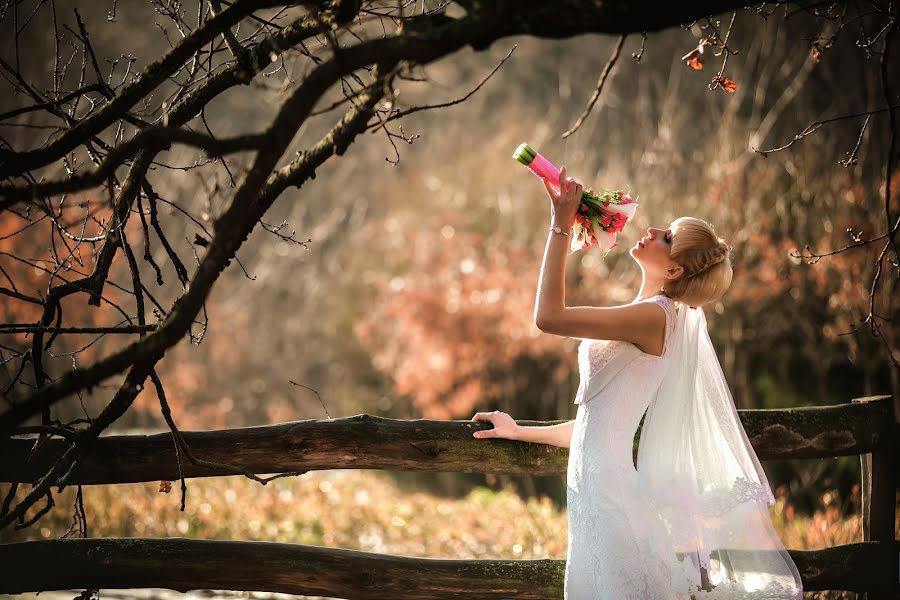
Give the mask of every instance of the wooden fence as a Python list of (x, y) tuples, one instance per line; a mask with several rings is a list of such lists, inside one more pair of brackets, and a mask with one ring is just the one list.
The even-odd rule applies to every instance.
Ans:
[[(379, 598), (484, 598), (551, 599), (563, 597), (564, 560), (450, 560), (407, 557), (294, 544), (182, 539), (96, 539), (86, 538), (0, 544), (0, 592), (17, 593), (64, 589), (161, 587), (182, 591), (197, 589), (254, 590), (360, 599)], [(347, 468), (550, 475), (565, 475), (569, 450), (564, 448), (509, 440), (474, 441), (472, 431), (491, 427), (480, 421), (397, 420), (362, 414), (340, 419), (299, 421), (276, 425), (214, 431), (183, 432), (194, 455), (206, 461), (231, 465), (233, 469), (182, 464), (185, 477), (219, 476), (244, 472), (257, 474), (302, 473), (310, 470)], [(815, 551), (790, 550), (807, 590), (851, 590), (873, 600), (895, 598), (898, 590), (898, 545), (894, 537), (897, 478), (898, 429), (890, 396), (873, 396), (834, 406), (738, 411), (759, 459), (819, 459), (847, 455), (861, 455), (864, 541)], [(78, 470), (72, 472), (67, 485), (177, 480), (179, 472), (171, 434), (103, 436)], [(63, 440), (50, 440), (29, 458), (35, 439), (15, 438), (0, 442), (0, 482), (34, 483), (66, 446)], [(518, 421), (525, 425), (549, 425), (563, 422)]]

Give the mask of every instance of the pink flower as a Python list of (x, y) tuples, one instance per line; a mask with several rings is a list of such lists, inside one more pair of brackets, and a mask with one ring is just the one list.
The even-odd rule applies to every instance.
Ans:
[(602, 231), (597, 234), (598, 241), (598, 245), (601, 250), (608, 251), (612, 245), (616, 243), (616, 234), (608, 231)]

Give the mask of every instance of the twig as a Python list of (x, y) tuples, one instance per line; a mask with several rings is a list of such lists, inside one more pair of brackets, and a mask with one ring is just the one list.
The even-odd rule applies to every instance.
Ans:
[(751, 149), (755, 152), (765, 156), (770, 153), (781, 151), (791, 146), (797, 141), (809, 135), (819, 129), (822, 125), (842, 120), (863, 116), (869, 116), (883, 112), (897, 109), (900, 105), (894, 105), (887, 108), (861, 112), (822, 120), (811, 123), (800, 133), (795, 135), (792, 140), (780, 147), (763, 150), (756, 148)]
[[(478, 85), (462, 97), (443, 103), (419, 106), (415, 106), (405, 110), (393, 109), (391, 116), (379, 123), (368, 127), (367, 130), (373, 130), (380, 129), (385, 124), (416, 112), (430, 109), (448, 107), (461, 103), (468, 99), (482, 87), (506, 61), (517, 47), (517, 44), (511, 48), (507, 54)], [(378, 110), (379, 113), (384, 111)]]
[(181, 511), (185, 511), (186, 503), (186, 484), (181, 461), (181, 452), (188, 458), (192, 465), (212, 469), (222, 470), (232, 474), (241, 474), (264, 485), (277, 478), (305, 474), (306, 470), (288, 472), (265, 478), (260, 477), (251, 471), (223, 463), (208, 461), (200, 459), (195, 456), (173, 420), (162, 383), (154, 369), (150, 375), (155, 387), (161, 406), (161, 411), (169, 427), (174, 439), (181, 483)]
[(159, 327), (158, 324), (140, 325), (131, 325), (119, 327), (59, 327), (25, 324), (0, 324), (0, 334), (23, 333), (43, 332), (50, 333), (104, 333), (125, 334), (144, 333), (153, 331)]
[(613, 52), (602, 71), (595, 90), (587, 106), (571, 128), (560, 136), (564, 139), (573, 134), (581, 125), (590, 113), (600, 94), (609, 74), (616, 63), (628, 34), (622, 34), (619, 38)]
[(861, 144), (866, 129), (872, 115), (870, 113), (866, 118), (862, 127), (855, 145), (851, 152), (848, 153), (848, 159), (837, 161), (845, 167), (849, 167), (852, 163), (854, 166), (857, 162), (856, 156)]

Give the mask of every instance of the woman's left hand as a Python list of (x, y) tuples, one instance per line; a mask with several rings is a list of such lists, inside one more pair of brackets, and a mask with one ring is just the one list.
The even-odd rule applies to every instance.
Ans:
[(566, 166), (561, 166), (558, 185), (560, 192), (556, 191), (546, 178), (543, 182), (551, 200), (551, 219), (553, 226), (559, 226), (565, 231), (571, 229), (575, 222), (575, 218), (581, 203), (584, 184), (566, 175)]

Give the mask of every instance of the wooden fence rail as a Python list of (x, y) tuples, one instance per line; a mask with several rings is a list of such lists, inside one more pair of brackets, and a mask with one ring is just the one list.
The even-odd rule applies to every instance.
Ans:
[[(474, 440), (471, 432), (492, 427), (481, 421), (399, 420), (363, 414), (339, 419), (297, 421), (274, 425), (207, 431), (186, 431), (182, 433), (194, 454), (203, 460), (228, 464), (256, 474), (331, 469), (375, 469), (413, 471), (479, 472), (527, 475), (565, 475), (569, 449), (504, 439)], [(892, 416), (889, 397), (873, 397), (877, 399), (822, 407), (737, 411), (759, 459), (821, 458), (874, 452), (884, 436), (884, 424)], [(99, 438), (92, 452), (68, 480), (69, 484), (125, 483), (179, 479), (173, 436), (169, 432), (150, 435), (113, 435)], [(61, 439), (49, 440), (26, 461), (35, 439), (12, 438), (0, 442), (0, 482), (36, 482), (69, 444)], [(184, 464), (185, 477), (202, 477), (233, 474), (225, 470)], [(524, 425), (552, 425), (566, 421), (516, 421)]]
[[(67, 539), (0, 544), (1, 592), (12, 593), (59, 589), (161, 587), (184, 591), (192, 589), (231, 589), (326, 595), (349, 598), (561, 598), (564, 561), (445, 560), (384, 555), (348, 550), (263, 542), (131, 538), (127, 539)], [(346, 468), (549, 475), (565, 475), (568, 449), (510, 440), (473, 440), (473, 430), (491, 428), (488, 423), (473, 421), (396, 420), (363, 414), (341, 419), (297, 421), (278, 425), (215, 431), (183, 432), (195, 457), (259, 475)], [(790, 550), (807, 590), (847, 590), (868, 594), (868, 600), (895, 599), (898, 587), (898, 547), (894, 537), (894, 512), (896, 507), (898, 431), (891, 396), (873, 396), (834, 406), (738, 411), (759, 459), (810, 459), (859, 454), (862, 460), (863, 542), (814, 551)], [(66, 485), (176, 480), (179, 473), (172, 436), (168, 433), (152, 435), (115, 435), (100, 438), (79, 469), (71, 473)], [(33, 438), (14, 438), (0, 441), (0, 482), (35, 482), (67, 446), (63, 440), (50, 440), (38, 449)], [(211, 468), (182, 464), (186, 478), (234, 474), (234, 469)], [(549, 425), (564, 422), (517, 421), (524, 425)]]
[[(559, 600), (563, 595), (564, 560), (455, 560), (408, 557), (304, 545), (266, 542), (199, 540), (179, 538), (150, 539), (136, 538), (109, 539), (66, 539), (0, 544), (0, 562), (5, 574), (0, 580), (0, 593), (20, 593), (59, 589), (166, 588), (184, 592), (196, 589), (221, 589), (278, 592), (365, 600), (369, 599), (412, 600), (460, 598), (535, 600)], [(890, 584), (891, 558), (878, 542), (867, 542), (814, 551), (790, 551), (808, 591), (838, 589), (862, 592), (886, 589)]]

